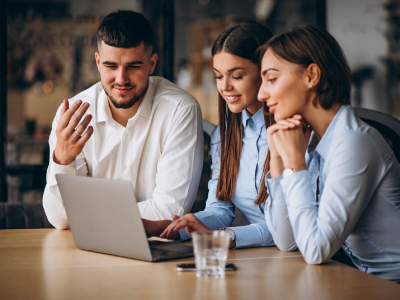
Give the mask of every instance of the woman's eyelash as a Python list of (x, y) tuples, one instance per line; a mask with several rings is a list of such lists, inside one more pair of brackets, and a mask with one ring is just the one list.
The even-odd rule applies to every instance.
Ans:
[[(236, 80), (241, 79), (242, 79), (243, 76), (238, 76), (236, 77), (232, 76), (232, 78)], [(213, 77), (216, 79), (220, 79), (224, 76), (217, 76)]]

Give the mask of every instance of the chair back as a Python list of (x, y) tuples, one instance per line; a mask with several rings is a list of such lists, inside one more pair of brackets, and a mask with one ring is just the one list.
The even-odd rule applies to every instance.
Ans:
[(212, 133), (216, 126), (209, 122), (205, 120), (203, 120), (203, 130), (206, 135), (208, 135), (209, 138), (211, 138)]
[(355, 115), (366, 123), (374, 128), (379, 131), (391, 147), (398, 162), (400, 162), (400, 121), (394, 117), (384, 113), (372, 110), (359, 107), (354, 107)]

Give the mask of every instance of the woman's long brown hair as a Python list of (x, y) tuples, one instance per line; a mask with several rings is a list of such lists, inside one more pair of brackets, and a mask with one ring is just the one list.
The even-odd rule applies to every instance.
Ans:
[[(240, 161), (242, 148), (244, 128), (242, 124), (242, 113), (232, 113), (228, 108), (224, 99), (219, 95), (218, 105), (219, 113), (220, 153), (220, 171), (217, 186), (216, 197), (219, 201), (230, 202), (235, 192)], [(268, 41), (272, 34), (265, 26), (255, 22), (247, 22), (232, 26), (223, 31), (214, 43), (212, 50), (212, 55), (222, 52), (226, 52), (249, 60), (260, 66), (259, 55), (255, 52), (259, 47)], [(260, 184), (257, 198), (254, 203), (259, 205), (265, 202), (268, 196), (265, 184), (265, 177), (269, 169), (269, 150), (264, 165), (264, 170)]]
[[(268, 149), (268, 151), (264, 165), (263, 169), (263, 173), (261, 177), (261, 180), (259, 184), (259, 188), (257, 197), (254, 203), (259, 206), (260, 205), (264, 203), (267, 199), (269, 195), (268, 194), (266, 186), (265, 181), (266, 176), (270, 169), (270, 152)], [(268, 107), (266, 106), (266, 102), (263, 102), (263, 112), (265, 125), (266, 129), (273, 124), (274, 124), (274, 118), (272, 113), (270, 113)]]
[(240, 113), (232, 113), (227, 107), (225, 100), (223, 100), (221, 95), (219, 95), (219, 118), (220, 122), (219, 126), (220, 136), (220, 170), (217, 188), (216, 196), (219, 201), (230, 202), (233, 196), (236, 186), (237, 178), (241, 155), (243, 135), (242, 114)]

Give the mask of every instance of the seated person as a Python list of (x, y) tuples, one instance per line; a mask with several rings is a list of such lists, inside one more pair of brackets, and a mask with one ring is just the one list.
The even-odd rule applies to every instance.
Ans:
[(258, 97), (265, 102), (277, 123), (268, 128), (267, 133), (271, 156), (270, 165), (270, 176), (267, 180), (269, 199), (266, 204), (265, 213), (268, 226), (277, 246), (284, 251), (299, 249), (307, 263), (319, 264), (328, 260), (342, 247), (359, 269), (394, 281), (400, 281), (400, 193), (400, 166), (388, 144), (379, 132), (356, 117), (350, 103), (350, 70), (342, 50), (337, 42), (329, 33), (315, 25), (304, 25), (274, 37), (261, 48), (262, 65), (261, 70), (263, 80)]
[[(144, 221), (148, 236), (159, 235), (165, 230), (161, 237), (173, 239), (186, 239), (192, 231), (214, 230), (224, 228), (228, 230), (231, 235), (231, 248), (238, 247), (256, 247), (273, 245), (273, 241), (266, 224), (263, 211), (264, 203), (267, 198), (265, 183), (265, 175), (268, 170), (268, 147), (262, 105), (257, 99), (257, 93), (261, 82), (259, 64), (255, 51), (272, 36), (271, 32), (263, 25), (254, 22), (250, 22), (233, 26), (222, 32), (215, 42), (212, 49), (213, 64), (219, 95), (219, 124), (214, 131), (211, 138), (212, 177), (208, 184), (209, 192), (205, 210), (194, 214), (187, 214), (182, 218), (173, 215), (174, 223), (169, 220), (154, 222)], [(248, 226), (230, 227), (235, 217), (235, 209), (239, 209), (250, 223)]]
[(97, 30), (98, 51), (95, 57), (101, 81), (69, 100), (64, 100), (55, 117), (49, 141), (51, 155), (43, 201), (45, 211), (50, 223), (60, 229), (68, 228), (69, 224), (54, 174), (61, 173), (124, 180), (132, 183), (142, 217), (153, 220), (169, 218), (171, 214), (182, 215), (190, 211), (197, 192), (202, 168), (203, 152), (203, 140), (202, 117), (199, 105), (195, 99), (172, 83), (160, 77), (148, 77), (153, 73), (157, 59), (157, 54), (153, 53), (152, 40), (152, 27), (142, 14), (131, 11), (118, 11), (107, 15)]

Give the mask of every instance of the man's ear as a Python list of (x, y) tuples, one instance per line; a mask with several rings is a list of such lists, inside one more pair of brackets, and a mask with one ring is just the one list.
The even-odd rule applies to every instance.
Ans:
[(305, 82), (308, 88), (310, 88), (310, 89), (317, 86), (320, 80), (321, 76), (321, 71), (317, 64), (313, 63), (309, 65), (304, 72), (306, 82)]
[(100, 72), (99, 68), (100, 64), (100, 56), (99, 52), (95, 52), (95, 58), (97, 67)]
[(150, 74), (152, 74), (153, 73), (156, 66), (157, 61), (158, 57), (159, 56), (155, 53), (153, 53), (150, 58)]

